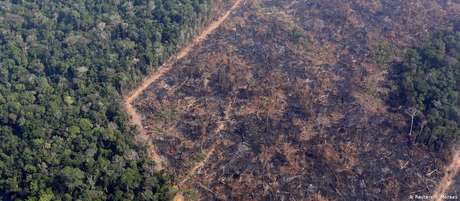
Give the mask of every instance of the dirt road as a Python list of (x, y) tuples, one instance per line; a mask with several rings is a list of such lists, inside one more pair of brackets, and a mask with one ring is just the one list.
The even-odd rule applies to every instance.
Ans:
[(126, 110), (130, 116), (132, 124), (137, 125), (139, 132), (138, 139), (146, 141), (149, 148), (149, 152), (150, 158), (156, 162), (156, 169), (159, 170), (163, 169), (165, 165), (165, 160), (158, 154), (154, 145), (148, 140), (148, 136), (142, 124), (142, 117), (136, 110), (132, 104), (140, 94), (163, 75), (170, 71), (173, 65), (177, 60), (182, 58), (188, 55), (190, 51), (201, 42), (207, 38), (207, 36), (217, 29), (230, 15), (230, 14), (240, 6), (243, 0), (237, 0), (231, 8), (223, 15), (214, 21), (207, 27), (195, 38), (187, 45), (183, 48), (177, 53), (169, 58), (158, 70), (151, 73), (146, 79), (142, 81), (138, 87), (131, 91), (128, 96), (125, 97), (124, 101), (124, 105)]
[(434, 201), (442, 201), (443, 197), (441, 196), (446, 195), (446, 194), (450, 188), (448, 187), (450, 187), (459, 171), (460, 167), (460, 149), (456, 149), (453, 154), (452, 162), (446, 167), (444, 171), (444, 175), (434, 192), (432, 196), (433, 200)]

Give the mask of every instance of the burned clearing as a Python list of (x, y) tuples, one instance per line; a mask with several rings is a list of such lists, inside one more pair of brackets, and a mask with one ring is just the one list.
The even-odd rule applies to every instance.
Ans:
[(367, 1), (355, 0), (293, 1), (289, 0), (260, 0), (247, 2), (215, 32), (190, 54), (176, 63), (171, 71), (155, 82), (133, 103), (142, 114), (144, 127), (158, 151), (167, 161), (168, 171), (175, 175), (182, 188), (191, 190), (197, 200), (405, 200), (412, 194), (430, 195), (442, 175), (441, 171), (446, 162), (442, 154), (433, 152), (421, 145), (414, 145), (408, 135), (408, 116), (403, 108), (395, 108), (388, 104), (390, 62), (399, 59), (400, 52), (416, 43), (432, 30), (449, 27), (460, 16), (460, 2), (427, 0), (420, 1), (384, 0)]

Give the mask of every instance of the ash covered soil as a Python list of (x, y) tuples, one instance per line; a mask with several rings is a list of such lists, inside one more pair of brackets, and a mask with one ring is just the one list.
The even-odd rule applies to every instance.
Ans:
[[(248, 1), (214, 33), (190, 54), (176, 63), (171, 71), (150, 86), (133, 104), (144, 117), (143, 124), (160, 154), (166, 158), (169, 172), (175, 175), (182, 189), (188, 189), (188, 198), (202, 200), (406, 200), (411, 195), (430, 195), (440, 178), (446, 161), (444, 154), (431, 151), (422, 145), (414, 144), (408, 135), (410, 118), (402, 109), (387, 104), (390, 91), (389, 82), (391, 64), (379, 61), (381, 54), (377, 51), (384, 47), (394, 53), (384, 56), (396, 61), (405, 47), (411, 47), (432, 31), (448, 27), (460, 18), (460, 1), (412, 0), (323, 0), (319, 1), (267, 0)], [(198, 164), (203, 164), (194, 172), (190, 172)]]

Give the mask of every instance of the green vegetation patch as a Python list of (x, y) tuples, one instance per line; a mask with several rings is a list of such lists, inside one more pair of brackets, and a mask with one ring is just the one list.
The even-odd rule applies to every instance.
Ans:
[(399, 88), (401, 97), (404, 97), (404, 105), (415, 114), (413, 133), (417, 136), (416, 140), (438, 149), (450, 143), (459, 142), (460, 136), (460, 31), (454, 31), (450, 30), (434, 34), (429, 40), (419, 47), (408, 50), (403, 62), (399, 67), (401, 71), (400, 84)]
[(191, 36), (199, 26), (211, 18), (211, 0), (159, 0), (103, 1), (88, 0), (76, 1), (37, 1), (9, 0), (0, 2), (0, 200), (168, 200), (171, 196), (171, 180), (166, 176), (153, 171), (153, 164), (147, 159), (146, 150), (133, 144), (135, 131), (129, 124), (127, 116), (120, 104), (122, 92), (128, 90), (163, 61)]

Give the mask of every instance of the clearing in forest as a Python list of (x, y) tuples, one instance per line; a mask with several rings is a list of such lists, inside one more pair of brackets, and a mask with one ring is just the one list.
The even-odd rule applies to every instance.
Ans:
[[(168, 166), (167, 170), (177, 176), (180, 187), (191, 189), (187, 196), (201, 200), (406, 200), (412, 195), (432, 195), (444, 175), (445, 161), (442, 154), (433, 152), (423, 146), (414, 145), (408, 135), (408, 115), (400, 108), (393, 108), (387, 104), (389, 64), (379, 58), (396, 57), (397, 51), (416, 44), (421, 38), (424, 32), (451, 20), (449, 16), (456, 16), (452, 6), (429, 0), (410, 2), (402, 0), (379, 0), (370, 2), (357, 0), (296, 1), (292, 0), (258, 0), (242, 2), (230, 17), (187, 49), (185, 54), (180, 54), (145, 83), (128, 102), (140, 117), (138, 124), (143, 126), (143, 133)], [(382, 55), (377, 50), (386, 48), (396, 52)]]

